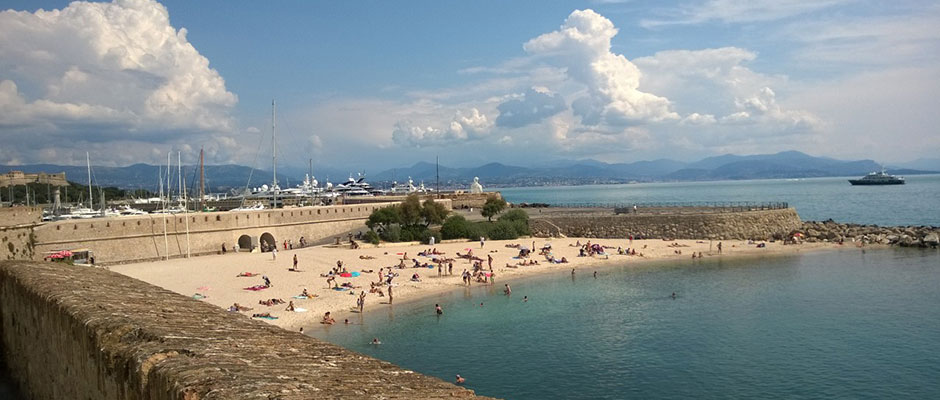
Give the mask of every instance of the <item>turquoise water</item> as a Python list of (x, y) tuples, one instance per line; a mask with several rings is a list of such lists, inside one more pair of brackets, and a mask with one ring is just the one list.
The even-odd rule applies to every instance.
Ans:
[[(481, 394), (514, 399), (578, 398), (583, 399), (645, 398), (824, 398), (845, 399), (940, 398), (940, 251), (896, 249), (860, 251), (853, 250), (745, 260), (709, 260), (600, 269), (597, 280), (584, 270), (574, 278), (562, 267), (553, 275), (513, 282), (513, 296), (502, 296), (498, 287), (477, 287), (366, 314), (359, 325), (328, 327), (312, 335), (450, 382), (458, 372), (468, 379), (467, 386)], [(434, 303), (440, 303), (446, 312), (442, 317), (434, 315)], [(376, 347), (367, 343), (376, 336), (384, 343)]]
[(766, 202), (787, 202), (796, 209), (803, 220), (825, 220), (831, 218), (839, 222), (850, 223), (888, 225), (925, 225), (940, 226), (940, 175), (908, 176), (906, 185), (872, 186), (851, 186), (845, 178), (818, 178), (798, 180), (764, 180), (603, 185), (492, 189), (499, 190), (509, 202), (578, 203), (628, 203), (683, 202), (724, 202), (743, 201)]

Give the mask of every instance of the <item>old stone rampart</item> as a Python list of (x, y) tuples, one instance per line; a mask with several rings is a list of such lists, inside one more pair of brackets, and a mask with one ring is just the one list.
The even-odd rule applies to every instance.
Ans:
[(0, 261), (0, 353), (21, 391), (30, 399), (140, 399), (165, 400), (240, 399), (309, 399), (354, 398), (368, 399), (473, 398), (472, 391), (293, 332), (260, 322), (104, 269), (22, 261)]
[(5, 227), (39, 223), (42, 218), (42, 208), (40, 207), (12, 206), (14, 207), (0, 207), (0, 227)]
[(612, 211), (602, 212), (589, 212), (566, 215), (561, 213), (541, 217), (537, 214), (531, 214), (530, 227), (535, 236), (560, 236), (599, 238), (625, 238), (631, 235), (637, 238), (704, 239), (726, 240), (731, 239), (770, 239), (776, 235), (780, 237), (801, 228), (802, 223), (794, 208), (781, 209), (726, 212), (713, 212), (691, 213), (686, 212), (647, 214), (625, 214), (615, 215)]
[[(6, 243), (0, 250), (0, 259), (27, 259), (40, 260), (49, 252), (87, 248), (93, 251), (97, 263), (104, 264), (187, 256), (219, 252), (223, 243), (231, 251), (237, 243), (243, 251), (256, 246), (261, 242), (267, 241), (279, 244), (289, 239), (298, 244), (300, 236), (311, 242), (360, 228), (374, 210), (396, 203), (375, 203), (367, 204), (288, 208), (283, 209), (233, 212), (214, 212), (164, 215), (152, 214), (142, 216), (72, 220), (38, 224), (25, 229), (0, 230), (0, 237), (16, 238), (12, 251)], [(449, 208), (450, 200), (439, 200)]]

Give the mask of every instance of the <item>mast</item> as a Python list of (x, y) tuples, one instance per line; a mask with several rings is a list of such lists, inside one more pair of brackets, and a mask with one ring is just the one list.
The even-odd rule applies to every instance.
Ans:
[[(181, 185), (182, 192), (182, 200), (186, 232), (187, 253), (186, 257), (189, 258), (191, 254), (189, 230), (188, 203), (186, 193), (186, 185)], [(179, 164), (181, 170), (181, 160)], [(178, 153), (178, 159), (180, 156), (178, 151)], [(181, 183), (182, 181), (181, 177), (180, 175)]]
[(204, 151), (201, 147), (200, 152), (200, 176), (199, 201), (199, 205), (201, 209), (205, 209), (205, 197), (204, 174)]
[(439, 198), (440, 196), (440, 186), (439, 165), (439, 156), (436, 156), (436, 191), (438, 195)]
[(272, 100), (272, 140), (273, 162), (273, 184), (272, 189), (274, 193), (274, 202), (273, 207), (277, 209), (277, 196), (278, 192), (276, 171), (277, 161), (277, 153), (276, 130), (276, 104), (275, 100)]
[[(183, 181), (181, 175), (181, 153), (182, 152), (178, 151), (178, 196), (183, 196)], [(182, 205), (183, 201), (182, 197), (181, 197), (177, 200), (179, 200), (179, 204)]]
[(93, 200), (93, 196), (91, 179), (90, 158), (89, 154), (90, 153), (86, 152), (86, 160), (88, 177), (89, 197), (89, 208), (93, 210), (94, 205)]

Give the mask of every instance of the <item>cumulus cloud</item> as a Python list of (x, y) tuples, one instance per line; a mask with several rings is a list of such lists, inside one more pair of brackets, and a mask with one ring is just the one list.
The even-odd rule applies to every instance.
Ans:
[(531, 88), (518, 98), (508, 100), (500, 104), (497, 108), (500, 113), (496, 120), (496, 125), (501, 127), (516, 128), (539, 122), (558, 113), (567, 109), (567, 105), (562, 97), (543, 88)]
[(4, 129), (0, 136), (23, 138), (23, 133), (38, 133), (45, 141), (53, 136), (93, 141), (131, 138), (146, 141), (166, 141), (197, 132), (231, 132), (235, 127), (228, 112), (237, 102), (236, 96), (227, 90), (223, 78), (209, 66), (209, 61), (188, 42), (185, 29), (178, 30), (171, 26), (166, 8), (153, 0), (116, 0), (111, 3), (74, 2), (60, 10), (28, 12), (0, 11), (0, 59), (0, 87), (0, 124)]
[(490, 132), (493, 124), (487, 117), (476, 108), (472, 108), (465, 114), (459, 110), (446, 127), (435, 126), (430, 124), (420, 125), (407, 120), (396, 122), (392, 136), (393, 142), (399, 145), (417, 147), (446, 145), (464, 141), (479, 139), (487, 136)]
[(815, 129), (819, 124), (818, 119), (811, 113), (799, 110), (784, 110), (777, 104), (776, 95), (769, 87), (764, 87), (752, 96), (736, 100), (736, 105), (740, 111), (722, 118), (722, 122), (743, 123), (759, 123), (770, 126), (774, 126), (783, 130), (809, 131)]
[(528, 54), (545, 57), (566, 69), (567, 76), (585, 86), (587, 90), (585, 95), (572, 101), (572, 108), (585, 124), (596, 125), (603, 123), (622, 125), (677, 119), (679, 115), (671, 110), (670, 101), (666, 98), (639, 90), (641, 74), (639, 69), (622, 55), (611, 52), (611, 40), (618, 32), (611, 21), (592, 10), (576, 10), (569, 15), (559, 30), (541, 35), (526, 42), (523, 47)]

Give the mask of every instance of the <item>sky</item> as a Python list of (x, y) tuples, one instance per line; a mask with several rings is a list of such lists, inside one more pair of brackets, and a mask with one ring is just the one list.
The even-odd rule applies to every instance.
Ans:
[(559, 160), (593, 159), (612, 163), (669, 158), (688, 162), (719, 154), (761, 154), (789, 150), (836, 158), (900, 162), (940, 155), (940, 5), (932, 1), (773, 0), (637, 1), (366, 1), (316, 2), (293, 0), (271, 2), (115, 0), (111, 2), (87, 2), (3, 0), (0, 13), (0, 164), (84, 164), (87, 151), (97, 166), (165, 162), (167, 153), (181, 152), (184, 162), (193, 162), (204, 148), (208, 164), (234, 163), (269, 168), (272, 156), (272, 101), (276, 99), (278, 167), (328, 166), (335, 169), (376, 170), (439, 160), (447, 166), (475, 166), (491, 162), (528, 166), (548, 165)]

